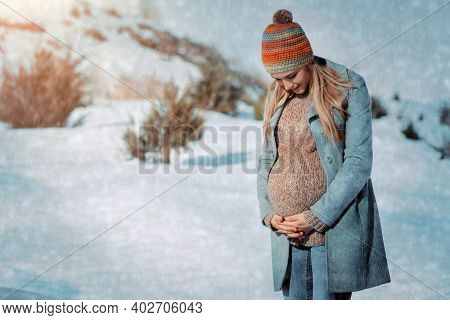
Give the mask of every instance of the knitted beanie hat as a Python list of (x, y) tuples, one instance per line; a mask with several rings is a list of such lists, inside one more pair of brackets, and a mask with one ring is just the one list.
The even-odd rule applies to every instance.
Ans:
[(273, 16), (273, 23), (269, 24), (263, 32), (262, 41), (262, 61), (264, 66), (268, 73), (275, 73), (289, 71), (302, 67), (313, 60), (313, 52), (309, 41), (305, 33), (300, 25), (293, 21), (292, 13), (284, 8), (275, 12)]

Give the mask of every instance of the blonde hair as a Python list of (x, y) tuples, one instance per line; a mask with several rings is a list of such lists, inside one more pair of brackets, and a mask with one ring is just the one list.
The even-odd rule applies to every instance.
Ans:
[[(345, 109), (345, 98), (342, 94), (341, 89), (354, 88), (351, 82), (341, 78), (338, 72), (327, 66), (321, 65), (313, 61), (306, 65), (310, 73), (309, 89), (309, 93), (314, 104), (316, 112), (322, 124), (324, 131), (324, 135), (330, 140), (338, 141), (343, 138), (342, 134), (338, 131), (334, 122), (332, 108), (336, 107), (346, 121), (348, 115)], [(271, 128), (269, 122), (276, 110), (284, 104), (289, 96), (289, 92), (279, 85), (276, 79), (271, 85), (265, 100), (263, 130), (265, 143), (267, 144), (268, 136)]]

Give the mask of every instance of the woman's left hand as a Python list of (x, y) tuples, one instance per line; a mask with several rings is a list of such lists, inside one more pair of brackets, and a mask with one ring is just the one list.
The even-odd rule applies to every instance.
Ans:
[[(286, 232), (286, 236), (289, 238), (298, 238), (303, 237), (313, 230), (314, 228), (305, 220), (303, 212), (301, 213), (285, 217), (283, 222), (281, 224), (288, 226), (296, 227), (297, 228), (297, 232), (296, 233), (292, 233)], [(298, 233), (303, 231), (303, 234)]]

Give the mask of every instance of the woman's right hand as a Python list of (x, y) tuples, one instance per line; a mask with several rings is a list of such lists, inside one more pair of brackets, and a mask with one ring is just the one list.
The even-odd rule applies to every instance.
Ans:
[(287, 234), (290, 233), (299, 233), (302, 237), (303, 233), (303, 232), (296, 228), (297, 227), (287, 226), (281, 223), (284, 221), (284, 217), (283, 217), (279, 215), (275, 214), (272, 218), (270, 222), (272, 226), (276, 229), (276, 232)]

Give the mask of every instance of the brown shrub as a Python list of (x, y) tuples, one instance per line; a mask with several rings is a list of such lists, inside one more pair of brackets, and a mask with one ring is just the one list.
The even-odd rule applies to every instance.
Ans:
[(377, 119), (387, 115), (387, 111), (386, 110), (382, 105), (379, 99), (371, 95), (372, 118)]
[(81, 60), (72, 60), (68, 53), (65, 58), (58, 58), (46, 49), (40, 49), (35, 52), (34, 60), (29, 70), (26, 70), (24, 66), (20, 65), (18, 75), (13, 74), (3, 66), (3, 82), (0, 88), (0, 120), (10, 123), (14, 128), (27, 128), (57, 126), (64, 126), (67, 118), (71, 111), (81, 104), (82, 99), (85, 93), (84, 88), (87, 80), (75, 70)]
[(117, 30), (118, 33), (128, 32), (132, 38), (138, 42), (140, 44), (145, 47), (151, 48), (152, 49), (156, 49), (156, 43), (149, 39), (148, 40), (141, 36), (129, 27), (119, 27)]
[(407, 126), (402, 130), (402, 132), (406, 138), (413, 140), (419, 140), (420, 138), (412, 122), (408, 122)]
[(450, 141), (445, 141), (442, 147), (438, 148), (438, 151), (440, 151), (441, 155), (440, 159), (449, 159), (450, 157)]
[(165, 86), (163, 97), (163, 104), (166, 108), (162, 110), (158, 108), (153, 108), (149, 113), (141, 125), (138, 135), (128, 128), (123, 137), (132, 156), (136, 156), (140, 159), (145, 159), (145, 152), (149, 152), (160, 153), (163, 163), (170, 163), (170, 149), (175, 148), (186, 147), (189, 142), (200, 139), (202, 135), (202, 130), (204, 122), (203, 118), (195, 113), (195, 109), (191, 97), (191, 85), (187, 86), (182, 96), (178, 98), (178, 88), (172, 81)]
[(106, 8), (105, 13), (111, 16), (117, 17), (121, 17), (121, 16), (115, 8), (109, 8), (111, 9), (107, 9)]
[(195, 84), (193, 95), (195, 105), (202, 109), (218, 111), (227, 114), (235, 115), (236, 113), (237, 104), (244, 92), (242, 87), (238, 86), (233, 83), (233, 77), (228, 68), (225, 64), (219, 64), (213, 65), (209, 63), (203, 63), (199, 67), (203, 77)]
[(141, 30), (151, 31), (153, 35), (151, 38), (147, 38), (141, 35), (129, 27), (119, 27), (117, 31), (119, 33), (125, 32), (129, 33), (132, 38), (141, 45), (165, 54), (169, 56), (176, 55), (180, 57), (184, 60), (192, 63), (196, 65), (202, 63), (208, 62), (211, 64), (223, 63), (223, 60), (215, 49), (204, 45), (195, 43), (185, 38), (179, 38), (167, 31), (162, 31), (155, 28), (148, 24), (142, 23), (138, 23), (137, 26)]
[(141, 160), (145, 160), (145, 153), (146, 151), (141, 137), (138, 138), (138, 137), (132, 129), (128, 128), (124, 134), (123, 137), (126, 143), (128, 153), (133, 157), (137, 157)]
[(450, 107), (449, 103), (445, 103), (441, 105), (439, 112), (439, 122), (444, 125), (450, 126)]
[[(77, 18), (81, 16), (81, 13), (87, 16), (92, 16), (91, 11), (87, 2), (83, 1), (82, 2), (75, 4), (72, 8), (70, 13), (72, 17), (73, 17)], [(76, 7), (78, 6), (79, 8)]]
[(59, 49), (57, 50), (64, 48), (64, 46), (57, 41), (53, 39), (48, 39), (50, 40), (47, 40), (48, 45), (54, 48), (55, 49)]
[(9, 29), (15, 29), (24, 31), (37, 32), (43, 32), (44, 28), (44, 27), (39, 25), (35, 23), (25, 22), (15, 22), (17, 23), (7, 21), (2, 19), (0, 19), (0, 26)]
[(81, 15), (80, 14), (77, 8), (72, 8), (71, 12), (71, 16), (77, 18)]
[(99, 41), (103, 42), (107, 40), (107, 39), (104, 35), (94, 28), (92, 28), (87, 30), (86, 30), (85, 34)]

